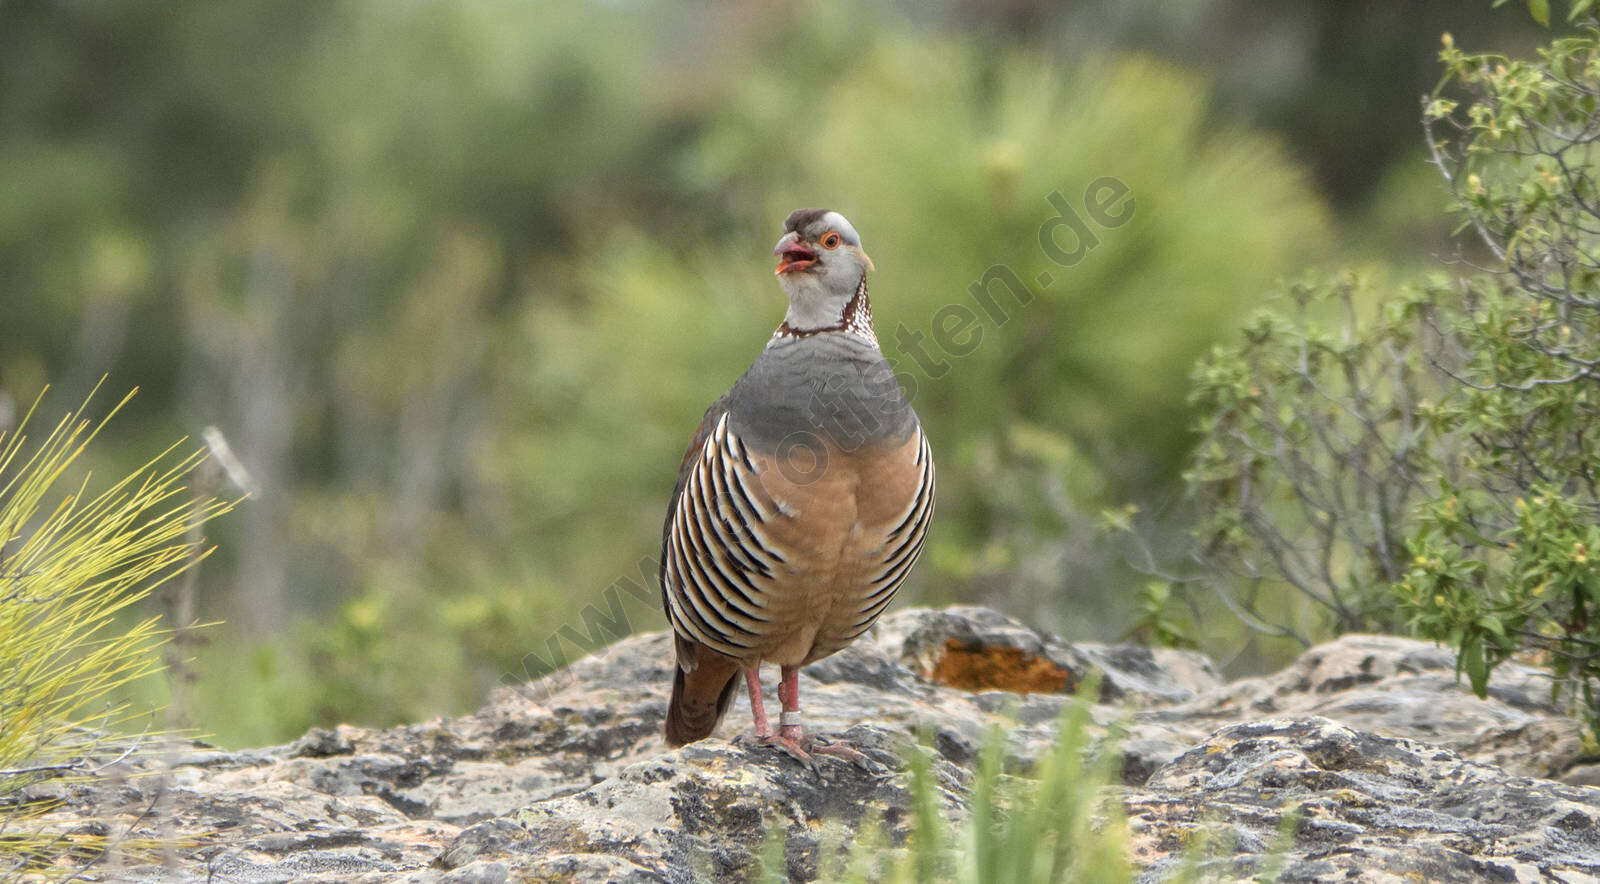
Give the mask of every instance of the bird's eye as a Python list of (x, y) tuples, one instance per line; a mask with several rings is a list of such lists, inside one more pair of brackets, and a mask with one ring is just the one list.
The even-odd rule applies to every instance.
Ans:
[(841, 244), (841, 236), (836, 232), (830, 231), (821, 238), (820, 242), (823, 247), (830, 250), (835, 249)]

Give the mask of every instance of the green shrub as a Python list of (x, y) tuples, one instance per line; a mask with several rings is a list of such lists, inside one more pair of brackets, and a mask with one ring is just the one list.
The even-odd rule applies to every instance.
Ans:
[[(1592, 558), (1600, 538), (1600, 188), (1590, 151), (1600, 120), (1600, 33), (1591, 18), (1582, 35), (1557, 39), (1534, 62), (1463, 53), (1446, 34), (1442, 58), (1449, 74), (1423, 107), (1427, 142), (1473, 241), (1470, 272), (1433, 278), (1396, 296), (1348, 282), (1293, 287), (1291, 310), (1265, 314), (1247, 329), (1243, 345), (1217, 351), (1194, 374), (1203, 437), (1187, 479), (1201, 511), (1198, 556), (1234, 579), (1214, 582), (1221, 588), (1290, 586), (1326, 610), (1301, 640), (1332, 630), (1407, 628), (1457, 648), (1459, 669), (1482, 696), (1496, 664), (1531, 650), (1600, 736), (1600, 575)], [(1293, 631), (1223, 593), (1223, 598), (1253, 626), (1282, 633)], [(1332, 301), (1345, 313), (1330, 326), (1316, 316)], [(1375, 319), (1358, 321), (1355, 304), (1377, 300)]]
[(1443, 482), (1426, 507), (1399, 596), (1419, 632), (1460, 648), (1460, 667), (1482, 695), (1493, 667), (1523, 649), (1534, 648), (1600, 734), (1600, 703), (1595, 693), (1600, 667), (1600, 578), (1589, 556), (1600, 541), (1600, 189), (1590, 152), (1600, 117), (1600, 30), (1584, 15), (1588, 31), (1552, 42), (1534, 61), (1462, 52), (1448, 38), (1441, 54), (1448, 75), (1424, 109), (1433, 160), (1451, 187), (1467, 228), (1490, 257), (1490, 271), (1465, 282), (1436, 285), (1452, 347), (1448, 363), (1462, 390), (1446, 414), (1448, 431), (1462, 438), (1462, 482)]
[[(1198, 411), (1200, 439), (1185, 478), (1201, 517), (1196, 528), (1197, 553), (1208, 584), (1235, 614), (1264, 630), (1305, 641), (1349, 630), (1395, 631), (1403, 626), (1388, 589), (1405, 574), (1417, 502), (1431, 494), (1436, 463), (1430, 417), (1446, 387), (1423, 353), (1431, 307), (1425, 294), (1408, 294), (1379, 301), (1371, 285), (1357, 275), (1301, 282), (1278, 296), (1281, 308), (1260, 312), (1245, 329), (1240, 343), (1216, 348), (1194, 371), (1191, 401)], [(1263, 599), (1280, 598), (1285, 585), (1311, 604), (1309, 608), (1263, 611)]]
[(133, 607), (155, 587), (197, 564), (208, 552), (195, 528), (233, 507), (231, 502), (194, 494), (183, 484), (204, 459), (203, 451), (182, 456), (175, 445), (101, 492), (90, 492), (89, 477), (71, 478), (73, 466), (121, 403), (98, 423), (71, 412), (36, 444), (25, 434), (33, 410), (9, 433), (0, 432), (0, 829), (0, 875), (12, 864), (43, 870), (66, 855), (82, 857), (104, 847), (107, 836), (30, 830), (25, 818), (36, 808), (18, 800), (22, 789), (42, 778), (87, 775), (91, 756), (108, 744), (124, 742), (115, 733), (130, 723), (147, 719), (153, 710), (115, 701), (118, 690), (161, 669), (158, 649), (169, 637), (158, 617), (141, 614)]
[[(938, 850), (943, 843), (953, 845), (955, 880), (970, 882), (1033, 882), (1037, 881), (1120, 882), (1132, 880), (1132, 868), (1127, 855), (1128, 834), (1118, 793), (1113, 788), (1121, 757), (1111, 739), (1092, 746), (1088, 731), (1091, 720), (1091, 703), (1074, 700), (1061, 715), (1055, 746), (1028, 778), (1010, 777), (1003, 772), (1004, 733), (993, 730), (981, 752), (973, 789), (972, 811), (965, 825), (948, 842), (940, 836), (938, 817), (921, 810), (931, 805), (932, 775), (925, 763), (912, 765), (912, 790), (918, 799), (912, 865), (918, 873), (912, 880), (934, 880), (944, 870)], [(1078, 695), (1092, 697), (1098, 695), (1098, 681), (1085, 684)]]

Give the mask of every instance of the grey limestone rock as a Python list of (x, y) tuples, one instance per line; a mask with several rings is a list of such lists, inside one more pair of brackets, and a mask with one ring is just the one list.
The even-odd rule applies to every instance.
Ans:
[(98, 782), (41, 782), (38, 794), (61, 802), (37, 825), (188, 838), (189, 844), (163, 863), (129, 852), (92, 864), (88, 876), (110, 880), (501, 882), (506, 880), (641, 881), (739, 880), (751, 875), (770, 833), (781, 837), (790, 879), (815, 880), (829, 851), (847, 850), (863, 821), (871, 821), (893, 850), (907, 839), (911, 806), (900, 758), (926, 739), (942, 815), (964, 816), (974, 757), (990, 729), (1001, 729), (1009, 768), (1024, 772), (1048, 750), (1069, 695), (1092, 671), (1102, 673), (1091, 734), (1117, 741), (1134, 857), (1150, 882), (1173, 872), (1196, 832), (1216, 830), (1230, 849), (1205, 860), (1210, 875), (1246, 879), (1274, 861), (1288, 880), (1600, 880), (1600, 789), (1577, 722), (1552, 703), (1539, 672), (1510, 663), (1498, 671), (1490, 698), (1480, 701), (1457, 682), (1448, 650), (1393, 636), (1350, 636), (1316, 647), (1279, 674), (1224, 683), (1209, 659), (1194, 653), (1067, 642), (986, 608), (897, 611), (857, 644), (802, 671), (802, 696), (810, 726), (850, 740), (892, 773), (882, 776), (825, 758), (820, 777), (781, 755), (730, 741), (750, 722), (741, 697), (715, 737), (677, 750), (666, 750), (660, 736), (672, 662), (665, 633), (635, 635), (540, 681), (497, 689), (477, 713), (387, 729), (320, 728), (285, 746), (235, 752), (199, 745), (127, 760)]

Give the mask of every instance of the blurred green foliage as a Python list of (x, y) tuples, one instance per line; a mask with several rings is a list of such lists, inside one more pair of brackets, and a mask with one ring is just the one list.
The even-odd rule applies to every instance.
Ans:
[[(863, 59), (860, 74), (834, 80), (809, 138), (759, 155), (788, 170), (765, 217), (811, 198), (849, 213), (879, 268), (871, 285), (879, 337), (940, 452), (941, 520), (916, 587), (936, 598), (959, 598), (973, 579), (1009, 586), (994, 599), (1027, 616), (1048, 616), (1069, 584), (1055, 561), (1037, 582), (1017, 579), (1023, 558), (1046, 555), (1067, 531), (1086, 542), (1088, 514), (1102, 501), (1164, 486), (1189, 442), (1169, 416), (1181, 410), (1187, 364), (1239, 314), (1238, 292), (1258, 287), (1308, 254), (1302, 243), (1326, 236), (1326, 219), (1317, 201), (1270, 141), (1245, 132), (1205, 132), (1197, 112), (1204, 83), (1144, 60), (1106, 61), (1042, 78), (1039, 58), (1005, 56), (986, 74), (986, 58), (959, 45), (890, 46)], [(564, 526), (554, 542), (600, 553), (590, 579), (603, 585), (618, 561), (602, 539), (628, 535), (644, 549), (659, 532), (662, 463), (673, 463), (702, 409), (735, 379), (782, 317), (783, 301), (762, 255), (773, 226), (752, 221), (753, 235), (736, 244), (677, 246), (631, 231), (611, 241), (581, 275), (590, 299), (565, 311), (536, 306), (525, 376), (533, 382), (514, 399), (532, 403), (511, 461), (533, 471), (526, 508)], [(1058, 189), (1080, 213), (1086, 184), (1112, 174), (1132, 190), (1132, 220), (1097, 232), (1101, 243), (1070, 269), (1054, 264), (1038, 246), (1041, 226), (1057, 212), (1045, 198)], [(967, 356), (941, 350), (933, 336), (934, 314), (949, 303), (970, 307), (979, 322)], [(988, 287), (1006, 321), (990, 322), (969, 291), (998, 262), (1029, 283), (1031, 302), (1019, 305), (999, 281)], [(743, 142), (773, 128), (770, 121), (752, 119), (735, 141)], [(906, 352), (904, 332), (920, 336), (924, 359)], [(1040, 272), (1052, 273), (1050, 286), (1032, 284)], [(902, 233), (895, 218), (917, 219)], [(850, 164), (827, 161), (842, 150)]]
[[(1185, 377), (1191, 363), (1239, 320), (1276, 276), (1346, 253), (1432, 242), (1439, 222), (1417, 223), (1439, 197), (1408, 174), (1414, 135), (1367, 130), (1369, 106), (1412, 119), (1421, 80), (1390, 76), (1437, 40), (1435, 21), (1306, 0), (1260, 12), (1254, 3), (932, 5), (912, 21), (894, 4), (845, 8), (711, 4), (271, 2), (138, 4), (20, 0), (0, 6), (0, 415), (51, 380), (76, 395), (104, 373), (148, 390), (126, 415), (130, 450), (214, 423), (222, 430), (260, 491), (226, 526), (202, 579), (202, 613), (226, 620), (203, 651), (194, 713), (201, 727), (232, 743), (286, 737), (317, 721), (389, 722), (475, 706), (486, 687), (660, 621), (648, 600), (602, 593), (620, 579), (647, 583), (674, 464), (701, 411), (751, 360), (782, 313), (766, 257), (784, 214), (800, 205), (828, 205), (852, 218), (879, 267), (872, 288), (880, 333), (936, 443), (941, 469), (940, 518), (908, 599), (987, 601), (1047, 627), (1103, 632), (1127, 625), (1143, 582), (1095, 529), (1099, 509), (1137, 499), (1173, 533), (1182, 523), (1168, 512), (1186, 445)], [(963, 303), (991, 265), (1007, 265), (1033, 292), (998, 325), (980, 318), (980, 344), (936, 377), (904, 350), (898, 327), (929, 336), (939, 308)], [(1082, 211), (1085, 187), (1108, 175), (1127, 185), (1135, 210), (1074, 267), (1054, 265), (1038, 245), (1054, 192)], [(1514, 28), (1475, 9), (1456, 30)], [(1347, 214), (1335, 217), (1313, 181), (1335, 196)], [(1202, 51), (1193, 34), (1234, 35)], [(1272, 28), (1231, 28), (1266, 14)]]

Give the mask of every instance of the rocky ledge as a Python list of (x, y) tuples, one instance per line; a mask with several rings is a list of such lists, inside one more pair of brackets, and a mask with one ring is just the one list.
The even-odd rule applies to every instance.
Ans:
[[(916, 739), (929, 741), (945, 815), (962, 815), (976, 751), (991, 726), (1004, 728), (1008, 764), (1024, 770), (1050, 746), (1063, 704), (1093, 671), (1102, 673), (1093, 713), (1097, 739), (1116, 734), (1133, 854), (1146, 880), (1158, 881), (1181, 866), (1197, 831), (1218, 832), (1207, 876), (1246, 879), (1268, 867), (1285, 880), (1600, 881), (1600, 787), (1600, 767), (1585, 759), (1580, 725), (1551, 703), (1548, 684), (1534, 669), (1504, 666), (1487, 700), (1477, 700), (1457, 682), (1448, 650), (1397, 637), (1351, 636), (1314, 648), (1277, 675), (1223, 683), (1209, 660), (1195, 653), (1060, 641), (989, 609), (968, 608), (898, 611), (854, 647), (804, 670), (801, 695), (812, 727), (845, 736), (889, 768)], [(496, 691), (477, 714), (388, 729), (315, 730), (289, 745), (234, 753), (193, 744), (161, 760), (134, 755), (105, 767), (93, 783), (40, 783), (32, 797), (60, 801), (38, 824), (60, 829), (182, 840), (188, 846), (164, 855), (127, 848), (97, 859), (86, 877), (119, 880), (692, 881), (750, 877), (773, 825), (782, 833), (789, 877), (812, 881), (829, 850), (841, 850), (863, 819), (877, 820), (891, 843), (904, 843), (909, 822), (905, 775), (880, 776), (827, 759), (819, 776), (786, 757), (728, 742), (749, 720), (741, 699), (716, 737), (675, 751), (659, 739), (672, 660), (666, 634), (633, 636), (544, 680)]]

